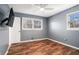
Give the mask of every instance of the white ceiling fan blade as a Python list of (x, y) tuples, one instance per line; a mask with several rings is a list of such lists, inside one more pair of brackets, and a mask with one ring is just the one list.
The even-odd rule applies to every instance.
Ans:
[(53, 10), (53, 8), (43, 8), (46, 10)]
[(45, 8), (48, 4), (33, 4), (36, 6), (41, 8)]

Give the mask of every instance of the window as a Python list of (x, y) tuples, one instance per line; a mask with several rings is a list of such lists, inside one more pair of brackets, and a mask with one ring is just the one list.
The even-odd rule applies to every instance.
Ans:
[(43, 26), (42, 28), (43, 24), (43, 21), (40, 19), (28, 18), (23, 17), (22, 20), (22, 29), (25, 30), (42, 30)]
[(38, 20), (34, 20), (33, 23), (34, 21), (34, 29), (42, 29), (42, 21)]
[(67, 30), (79, 30), (79, 11), (75, 11), (77, 12), (74, 12), (67, 14)]

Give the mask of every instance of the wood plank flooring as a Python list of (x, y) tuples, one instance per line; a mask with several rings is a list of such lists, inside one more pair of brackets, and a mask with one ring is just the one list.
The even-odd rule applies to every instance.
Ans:
[(43, 40), (30, 42), (18, 43), (12, 44), (7, 54), (8, 55), (79, 55), (79, 50), (74, 49), (63, 45), (52, 41), (47, 39)]

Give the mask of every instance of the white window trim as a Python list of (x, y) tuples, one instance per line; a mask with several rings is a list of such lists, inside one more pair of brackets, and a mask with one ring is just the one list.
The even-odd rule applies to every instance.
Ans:
[(43, 20), (39, 19), (35, 19), (31, 21), (33, 21), (36, 20), (41, 22), (41, 28), (34, 28), (34, 21), (33, 24), (33, 30), (42, 30), (43, 28)]
[(26, 20), (30, 18), (27, 17), (27, 19), (26, 17), (22, 17), (22, 30), (32, 30), (32, 28), (24, 28), (23, 25), (23, 21), (26, 19)]
[[(43, 28), (43, 20), (41, 19), (36, 19), (38, 18), (34, 19), (36, 18), (24, 17), (22, 17), (22, 30), (42, 30)], [(26, 18), (26, 20), (29, 19), (31, 19), (33, 26), (32, 24), (32, 28), (23, 28), (23, 19), (25, 19)], [(34, 28), (34, 20), (40, 21), (41, 23), (41, 28)]]
[(79, 11), (75, 11), (75, 12), (68, 13), (66, 16), (67, 18), (66, 22), (67, 26), (67, 30), (79, 30), (79, 28), (70, 28), (68, 24), (69, 19), (69, 15), (75, 13), (79, 12)]

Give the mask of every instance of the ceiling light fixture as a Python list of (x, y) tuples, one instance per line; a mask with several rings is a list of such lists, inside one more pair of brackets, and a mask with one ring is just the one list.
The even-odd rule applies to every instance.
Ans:
[(40, 11), (44, 11), (45, 9), (44, 8), (40, 8)]
[(38, 7), (40, 11), (50, 12), (50, 11), (54, 9), (49, 7), (48, 8), (48, 4), (35, 4), (32, 6), (36, 6), (37, 9)]

